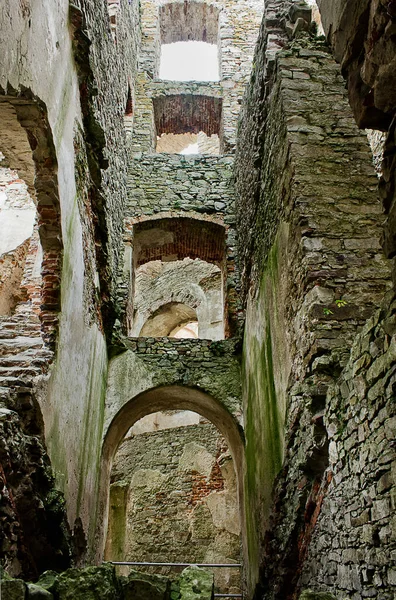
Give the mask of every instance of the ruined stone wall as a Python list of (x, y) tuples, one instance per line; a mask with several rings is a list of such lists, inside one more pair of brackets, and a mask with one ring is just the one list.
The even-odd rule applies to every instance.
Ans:
[(387, 217), (383, 237), (385, 254), (389, 259), (395, 256), (395, 213), (396, 209), (395, 194), (396, 161), (395, 126), (396, 100), (394, 75), (396, 62), (395, 42), (394, 42), (396, 14), (394, 3), (383, 0), (366, 0), (362, 3), (351, 0), (329, 4), (322, 0), (318, 0), (324, 28), (336, 58), (347, 81), (349, 97), (355, 118), (359, 126), (387, 132), (387, 139), (382, 178), (380, 184), (380, 193)]
[(330, 441), (329, 450), (328, 489), (320, 509), (316, 506), (312, 522), (312, 536), (300, 579), (300, 586), (335, 591), (340, 598), (362, 598), (366, 597), (392, 599), (396, 590), (394, 560), (396, 549), (395, 518), (396, 466), (395, 437), (396, 431), (395, 398), (396, 369), (395, 302), (388, 302), (367, 321), (352, 347), (350, 359), (335, 387), (330, 389), (326, 401), (325, 424)]
[[(168, 7), (166, 2), (149, 0), (142, 3), (142, 41), (138, 76), (136, 82), (135, 127), (130, 143), (131, 161), (129, 172), (126, 245), (132, 244), (128, 234), (134, 219), (155, 213), (172, 213), (173, 217), (188, 212), (193, 218), (196, 213), (208, 215), (208, 219), (219, 220), (227, 229), (225, 284), (225, 294), (231, 334), (235, 333), (240, 312), (236, 293), (238, 274), (235, 270), (235, 249), (234, 198), (231, 174), (240, 102), (250, 69), (255, 41), (263, 8), (261, 1), (238, 2), (224, 0), (214, 3), (203, 1), (185, 5), (178, 1)], [(220, 82), (187, 82), (163, 81), (158, 79), (161, 44), (185, 40), (205, 41), (219, 44)], [(154, 153), (157, 135), (194, 133), (198, 135), (201, 129), (209, 135), (219, 134), (221, 158), (205, 157), (186, 157)], [(130, 289), (133, 284), (129, 251), (127, 247), (123, 272), (119, 274), (120, 306), (125, 310), (124, 323), (129, 321), (132, 311)]]
[[(115, 315), (114, 301), (126, 183), (125, 169), (126, 141), (123, 124), (129, 82), (134, 76), (137, 61), (138, 3), (121, 2), (120, 11), (123, 15), (118, 33), (118, 48), (112, 37), (106, 2), (80, 2), (70, 7), (66, 0), (58, 0), (50, 5), (34, 0), (28, 3), (5, 2), (0, 9), (1, 42), (0, 95), (4, 128), (14, 143), (1, 150), (25, 180), (37, 204), (39, 232), (43, 250), (40, 320), (23, 307), (10, 319), (2, 320), (1, 384), (2, 400), (10, 409), (25, 414), (29, 406), (40, 406), (44, 422), (35, 434), (41, 440), (37, 446), (38, 457), (44, 446), (42, 437), (44, 433), (58, 488), (66, 492), (69, 523), (75, 528), (79, 555), (83, 554), (94, 527), (95, 500), (102, 429), (107, 355), (104, 333), (110, 328)], [(28, 263), (24, 282), (30, 287), (34, 266)], [(35, 537), (24, 530), (24, 543), (28, 550)], [(13, 494), (22, 495), (23, 475), (20, 480), (12, 490)], [(30, 469), (28, 462), (20, 462), (21, 475)], [(40, 321), (44, 338), (40, 337)]]
[[(237, 214), (240, 267), (244, 277), (242, 284), (247, 310), (244, 350), (244, 399), (247, 445), (247, 515), (259, 515), (260, 527), (252, 517), (248, 527), (253, 584), (261, 564), (261, 595), (266, 598), (294, 598), (315, 520), (328, 486), (328, 433), (323, 423), (327, 390), (348, 360), (349, 351), (358, 330), (380, 302), (389, 284), (389, 269), (379, 247), (381, 211), (376, 194), (376, 179), (366, 138), (357, 129), (348, 106), (339, 69), (325, 46), (312, 40), (306, 35), (291, 43), (289, 50), (279, 50), (289, 42), (282, 34), (281, 22), (270, 20), (270, 10), (264, 22), (256, 56), (256, 62), (242, 115), (236, 164)], [(275, 493), (272, 487), (278, 473)]]
[[(217, 43), (219, 48), (220, 74), (220, 84), (205, 83), (200, 94), (211, 97), (220, 95), (223, 99), (223, 110), (221, 130), (224, 136), (223, 142), (224, 152), (230, 152), (235, 147), (237, 119), (240, 107), (239, 103), (250, 72), (252, 57), (263, 9), (262, 2), (257, 0), (244, 1), (242, 5), (231, 0), (222, 0), (214, 3), (204, 0), (202, 2), (192, 3), (192, 10), (195, 4), (199, 7), (202, 3), (207, 4), (211, 11), (206, 17), (209, 24), (200, 23), (201, 11), (197, 12), (194, 22), (195, 31), (186, 36), (183, 26), (178, 24), (176, 10), (172, 20), (175, 24), (175, 33), (170, 34), (170, 28), (166, 27), (167, 35), (174, 41), (193, 40)], [(169, 43), (169, 39), (164, 37), (160, 29), (160, 8), (167, 3), (162, 0), (145, 0), (142, 4), (142, 28), (143, 34), (136, 100), (136, 135), (133, 147), (138, 151), (148, 151), (155, 147), (155, 133), (153, 107), (151, 99), (152, 94), (159, 95), (185, 94), (188, 88), (200, 89), (200, 84), (155, 82), (151, 83), (153, 79), (158, 79), (161, 37), (164, 43)], [(210, 38), (211, 22), (216, 32), (216, 37)], [(181, 122), (184, 116), (180, 113), (176, 118)], [(183, 3), (178, 0), (175, 5)]]
[[(109, 528), (105, 556), (106, 560), (121, 560), (159, 562), (224, 563), (240, 561), (240, 531), (235, 474), (225, 441), (211, 424), (200, 424), (135, 435), (126, 438), (117, 451), (111, 475)], [(238, 593), (240, 586), (240, 574), (238, 570), (215, 570), (216, 591)], [(164, 568), (156, 571), (176, 575), (177, 570)]]

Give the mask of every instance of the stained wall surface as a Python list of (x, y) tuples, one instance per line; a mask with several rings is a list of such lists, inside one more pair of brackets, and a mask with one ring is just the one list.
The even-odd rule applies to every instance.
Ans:
[[(111, 474), (109, 527), (105, 555), (106, 560), (121, 560), (159, 562), (219, 563), (240, 562), (240, 527), (235, 474), (225, 441), (211, 424), (197, 424), (164, 429), (127, 436), (117, 451)], [(216, 591), (235, 593), (240, 591), (241, 577), (238, 569), (216, 571), (215, 576)], [(178, 572), (163, 568), (156, 571), (169, 574)]]

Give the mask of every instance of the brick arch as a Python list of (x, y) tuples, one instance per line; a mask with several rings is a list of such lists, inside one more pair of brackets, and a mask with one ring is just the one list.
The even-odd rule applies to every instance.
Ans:
[(0, 89), (0, 117), (2, 124), (2, 131), (0, 135), (0, 144), (4, 145), (3, 152), (11, 169), (15, 169), (26, 182), (30, 193), (36, 205), (38, 217), (38, 228), (41, 245), (43, 249), (40, 316), (43, 339), (50, 347), (55, 344), (60, 306), (60, 287), (62, 248), (62, 240), (56, 154), (52, 133), (44, 103), (27, 90), (22, 93), (11, 92), (6, 93)]
[(154, 260), (181, 260), (188, 257), (193, 259), (197, 258), (220, 266), (224, 265), (226, 249), (226, 231), (224, 226), (208, 221), (182, 217), (156, 219), (140, 222), (134, 226), (133, 244), (134, 250), (134, 263), (136, 267)]
[(241, 519), (242, 539), (246, 554), (246, 544), (244, 506), (244, 483), (245, 461), (244, 436), (241, 428), (233, 415), (214, 397), (198, 388), (176, 385), (169, 385), (149, 389), (132, 398), (122, 406), (105, 430), (102, 449), (101, 468), (101, 477), (99, 499), (99, 512), (97, 536), (98, 561), (102, 560), (107, 527), (110, 481), (110, 475), (114, 457), (121, 442), (132, 425), (145, 416), (157, 412), (168, 410), (186, 410), (196, 412), (210, 421), (220, 432), (226, 440), (234, 463), (238, 488), (238, 496)]

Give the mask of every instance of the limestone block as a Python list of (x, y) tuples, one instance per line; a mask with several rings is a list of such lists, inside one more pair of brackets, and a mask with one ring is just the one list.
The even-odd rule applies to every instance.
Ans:
[(48, 591), (40, 586), (35, 584), (30, 583), (29, 585), (28, 583), (28, 599), (37, 600), (53, 600), (53, 594)]
[(208, 477), (209, 477), (215, 461), (214, 456), (207, 451), (204, 447), (198, 444), (192, 442), (187, 444), (185, 448), (182, 456), (180, 459), (180, 468), (187, 470), (194, 470)]
[(206, 600), (212, 600), (214, 596), (214, 578), (213, 574), (198, 567), (193, 566), (185, 569), (182, 573), (180, 579), (180, 588), (181, 600)]
[(121, 584), (124, 600), (168, 600), (171, 596), (171, 583), (167, 578), (157, 575), (149, 575), (135, 571), (131, 571), (128, 577), (122, 579)]

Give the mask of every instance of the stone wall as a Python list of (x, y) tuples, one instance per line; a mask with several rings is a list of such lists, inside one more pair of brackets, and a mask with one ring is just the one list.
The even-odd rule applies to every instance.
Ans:
[[(31, 312), (33, 302), (21, 306), (11, 318), (2, 319), (1, 398), (8, 408), (24, 414), (30, 406), (41, 407), (43, 418), (36, 432), (37, 461), (45, 461), (43, 433), (56, 478), (56, 486), (66, 492), (69, 523), (79, 539), (79, 555), (84, 554), (87, 540), (94, 530), (95, 500), (102, 429), (107, 355), (104, 333), (110, 330), (116, 311), (114, 300), (123, 224), (123, 199), (126, 195), (126, 140), (123, 123), (129, 83), (134, 77), (137, 61), (138, 3), (120, 2), (120, 21), (116, 46), (111, 33), (106, 2), (77, 2), (70, 7), (66, 0), (57, 0), (49, 5), (33, 0), (20, 3), (6, 1), (1, 10), (1, 34), (0, 101), (2, 120), (2, 150), (10, 164), (26, 182), (37, 206), (39, 234), (43, 250), (40, 320)], [(31, 287), (34, 265), (28, 263), (25, 284)], [(34, 541), (34, 534), (25, 536), (26, 548)], [(22, 459), (19, 468), (23, 474), (30, 468)]]
[[(106, 560), (119, 560), (161, 562), (219, 563), (240, 562), (240, 531), (235, 474), (225, 441), (211, 424), (201, 424), (169, 429), (127, 437), (118, 449), (111, 474), (109, 527), (105, 555)], [(218, 592), (238, 593), (240, 586), (240, 574), (238, 569), (228, 570), (217, 569), (215, 573), (215, 584)], [(155, 571), (175, 575), (178, 570), (163, 568)]]
[[(171, 31), (167, 28), (167, 38), (163, 34), (165, 23), (169, 17), (162, 7), (166, 3), (162, 0), (149, 1), (145, 0), (142, 4), (142, 27), (143, 34), (140, 63), (140, 73), (137, 81), (136, 124), (136, 142), (132, 141), (135, 151), (146, 151), (155, 148), (155, 133), (153, 109), (149, 91), (152, 79), (158, 79), (161, 40), (165, 44), (170, 37), (174, 41), (182, 41), (186, 39), (186, 32), (182, 32), (182, 26), (184, 19), (194, 22), (194, 31), (190, 28), (188, 38), (200, 41), (213, 41), (210, 31), (216, 30), (216, 38), (219, 48), (221, 83), (206, 85), (208, 97), (218, 96), (213, 90), (221, 90), (223, 102), (222, 146), (227, 153), (235, 147), (237, 117), (239, 113), (239, 102), (249, 75), (254, 47), (263, 9), (262, 2), (257, 0), (244, 0), (243, 7), (228, 0), (221, 0), (207, 11), (199, 5), (203, 4), (210, 6), (211, 2), (204, 1), (192, 4), (188, 9), (192, 14), (186, 17), (184, 12), (177, 13), (178, 1), (173, 9), (173, 16), (182, 15), (183, 22), (174, 24)], [(185, 94), (184, 84), (180, 83), (178, 94)], [(163, 86), (162, 93), (170, 94)], [(205, 28), (205, 20), (211, 25)], [(164, 23), (161, 31), (161, 16)], [(178, 87), (172, 82), (173, 90)], [(178, 35), (182, 36), (181, 40), (176, 39)], [(182, 120), (183, 114), (177, 117)]]
[(329, 467), (326, 475), (328, 486), (321, 509), (312, 512), (312, 536), (300, 579), (300, 585), (325, 590), (336, 591), (339, 598), (375, 598), (392, 599), (396, 591), (396, 576), (394, 561), (396, 549), (395, 510), (396, 476), (395, 472), (396, 456), (394, 440), (396, 432), (395, 397), (396, 369), (395, 302), (388, 302), (368, 320), (353, 345), (350, 359), (335, 387), (329, 390), (326, 401), (325, 424), (329, 441)]
[[(232, 329), (236, 328), (236, 321), (239, 315), (239, 305), (236, 293), (238, 282), (238, 273), (235, 267), (235, 248), (236, 244), (234, 194), (232, 175), (233, 156), (212, 157), (206, 156), (186, 156), (162, 154), (141, 154), (137, 157), (133, 158), (129, 168), (128, 183), (128, 197), (126, 213), (124, 239), (127, 244), (133, 244), (133, 232), (135, 223), (151, 217), (166, 218), (187, 217), (193, 219), (198, 225), (200, 220), (225, 225), (226, 241), (220, 262), (225, 261), (225, 300), (228, 306), (228, 317)], [(128, 296), (130, 288), (132, 262), (130, 257), (119, 282), (119, 301), (121, 306), (128, 306)], [(190, 256), (196, 248), (185, 246), (184, 256)]]
[(396, 98), (394, 80), (396, 57), (394, 42), (395, 21), (396, 17), (395, 8), (392, 2), (374, 0), (339, 2), (330, 5), (322, 0), (318, 0), (324, 27), (336, 59), (341, 65), (342, 71), (347, 80), (350, 101), (357, 122), (361, 126), (388, 132), (384, 162), (383, 174), (380, 185), (380, 193), (387, 217), (383, 238), (385, 254), (390, 259), (395, 255), (395, 220), (396, 204), (395, 199), (396, 156), (395, 130)]
[[(247, 444), (247, 514), (259, 516), (260, 527), (252, 516), (248, 525), (252, 586), (261, 566), (259, 594), (266, 598), (294, 598), (316, 516), (327, 491), (328, 441), (323, 419), (327, 390), (347, 362), (350, 348), (359, 329), (378, 305), (389, 286), (389, 268), (380, 251), (381, 211), (376, 195), (377, 183), (366, 137), (357, 130), (346, 100), (343, 79), (326, 46), (305, 34), (290, 44), (268, 9), (257, 51), (255, 66), (242, 113), (236, 163), (237, 216), (240, 268), (243, 275), (242, 287), (247, 304), (244, 356), (243, 390)], [(297, 25), (296, 15), (290, 12), (288, 18)]]

